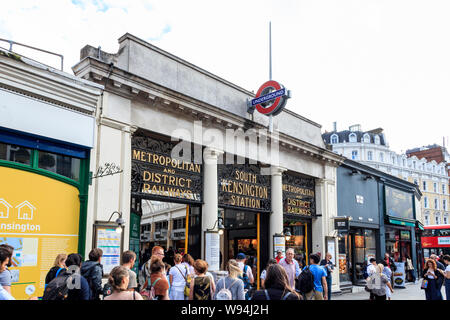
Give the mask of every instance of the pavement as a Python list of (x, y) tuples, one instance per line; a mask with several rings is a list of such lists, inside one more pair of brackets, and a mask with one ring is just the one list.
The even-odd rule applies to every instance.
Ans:
[[(391, 300), (425, 300), (425, 292), (420, 287), (421, 281), (414, 284), (410, 282), (406, 284), (405, 288), (394, 287), (394, 292), (392, 295)], [(369, 293), (365, 291), (363, 287), (358, 287), (354, 286), (353, 293), (339, 294), (332, 294), (332, 300), (369, 300)], [(445, 286), (442, 286), (442, 295), (445, 301), (446, 298), (445, 291)]]

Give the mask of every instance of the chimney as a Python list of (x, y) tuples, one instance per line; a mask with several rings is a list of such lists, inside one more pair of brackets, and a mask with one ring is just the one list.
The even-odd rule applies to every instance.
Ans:
[(337, 132), (337, 122), (333, 122), (333, 132)]

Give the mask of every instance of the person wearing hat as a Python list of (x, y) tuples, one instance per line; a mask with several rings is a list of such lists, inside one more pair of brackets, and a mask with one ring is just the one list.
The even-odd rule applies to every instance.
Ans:
[(282, 258), (283, 260), (282, 250), (280, 249), (278, 250), (277, 251), (277, 256), (275, 258), (277, 261), (278, 264)]
[(244, 288), (246, 300), (249, 300), (249, 290), (254, 282), (254, 279), (253, 274), (251, 268), (247, 265), (245, 264), (246, 258), (245, 254), (243, 253), (238, 253), (236, 257), (236, 262), (238, 263), (239, 267), (243, 273), (241, 280), (242, 279), (244, 283)]

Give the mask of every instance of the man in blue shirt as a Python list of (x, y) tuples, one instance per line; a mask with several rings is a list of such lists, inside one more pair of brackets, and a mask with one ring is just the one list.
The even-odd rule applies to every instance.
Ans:
[(328, 300), (327, 291), (328, 291), (326, 278), (327, 274), (325, 270), (322, 266), (319, 266), (320, 258), (317, 254), (311, 254), (309, 257), (310, 265), (303, 269), (309, 268), (313, 276), (314, 280), (314, 289), (310, 292), (306, 294), (306, 300)]

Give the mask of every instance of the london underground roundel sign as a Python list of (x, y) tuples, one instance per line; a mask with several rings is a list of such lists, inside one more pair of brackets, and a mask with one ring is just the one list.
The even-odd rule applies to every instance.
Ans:
[(251, 114), (255, 108), (262, 114), (275, 116), (280, 113), (285, 106), (288, 98), (290, 98), (290, 92), (283, 86), (278, 82), (273, 80), (269, 80), (262, 85), (258, 90), (255, 98), (250, 101), (248, 107)]

